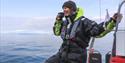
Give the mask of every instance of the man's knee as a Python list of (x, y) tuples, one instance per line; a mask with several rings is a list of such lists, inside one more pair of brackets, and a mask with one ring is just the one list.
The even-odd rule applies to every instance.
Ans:
[(46, 63), (59, 63), (60, 59), (59, 55), (57, 54), (55, 55), (54, 55), (49, 58), (44, 62)]

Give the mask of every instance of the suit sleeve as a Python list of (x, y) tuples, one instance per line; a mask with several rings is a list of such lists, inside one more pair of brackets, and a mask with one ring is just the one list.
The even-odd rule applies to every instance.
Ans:
[(62, 27), (63, 21), (56, 21), (53, 28), (53, 31), (56, 36), (60, 36)]
[(100, 23), (101, 24), (98, 24), (94, 21), (90, 20), (86, 18), (83, 22), (84, 23), (83, 27), (84, 27), (86, 33), (91, 36), (99, 38), (104, 36), (112, 30), (115, 26), (115, 20), (114, 22), (111, 18), (109, 21)]
[(99, 38), (104, 36), (113, 30), (116, 24), (116, 21), (111, 18), (109, 21), (105, 22), (104, 27), (105, 31), (104, 31), (99, 35), (95, 37)]

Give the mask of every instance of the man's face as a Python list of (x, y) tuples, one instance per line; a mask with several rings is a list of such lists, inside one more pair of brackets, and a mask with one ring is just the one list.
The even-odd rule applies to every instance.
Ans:
[(64, 16), (68, 16), (71, 15), (72, 11), (70, 8), (66, 7), (63, 8)]

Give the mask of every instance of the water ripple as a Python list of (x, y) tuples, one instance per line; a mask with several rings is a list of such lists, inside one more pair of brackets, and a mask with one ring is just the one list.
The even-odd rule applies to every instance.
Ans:
[(41, 56), (25, 56), (15, 55), (1, 54), (0, 55), (0, 63), (39, 63), (44, 62), (46, 58), (45, 58)]

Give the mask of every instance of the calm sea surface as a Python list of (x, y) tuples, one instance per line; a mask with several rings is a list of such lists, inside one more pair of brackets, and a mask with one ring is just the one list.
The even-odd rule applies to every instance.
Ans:
[[(57, 52), (62, 42), (60, 38), (61, 37), (57, 37), (52, 34), (42, 34), (26, 33), (1, 33), (0, 36), (0, 63), (44, 63), (44, 62), (47, 58), (51, 56)], [(104, 59), (106, 53), (111, 50), (113, 38), (112, 34), (113, 33), (109, 34), (105, 37), (100, 39), (96, 39), (96, 41), (94, 47), (96, 50), (100, 51), (100, 54), (101, 52), (103, 58), (103, 62), (105, 61), (105, 57)]]

